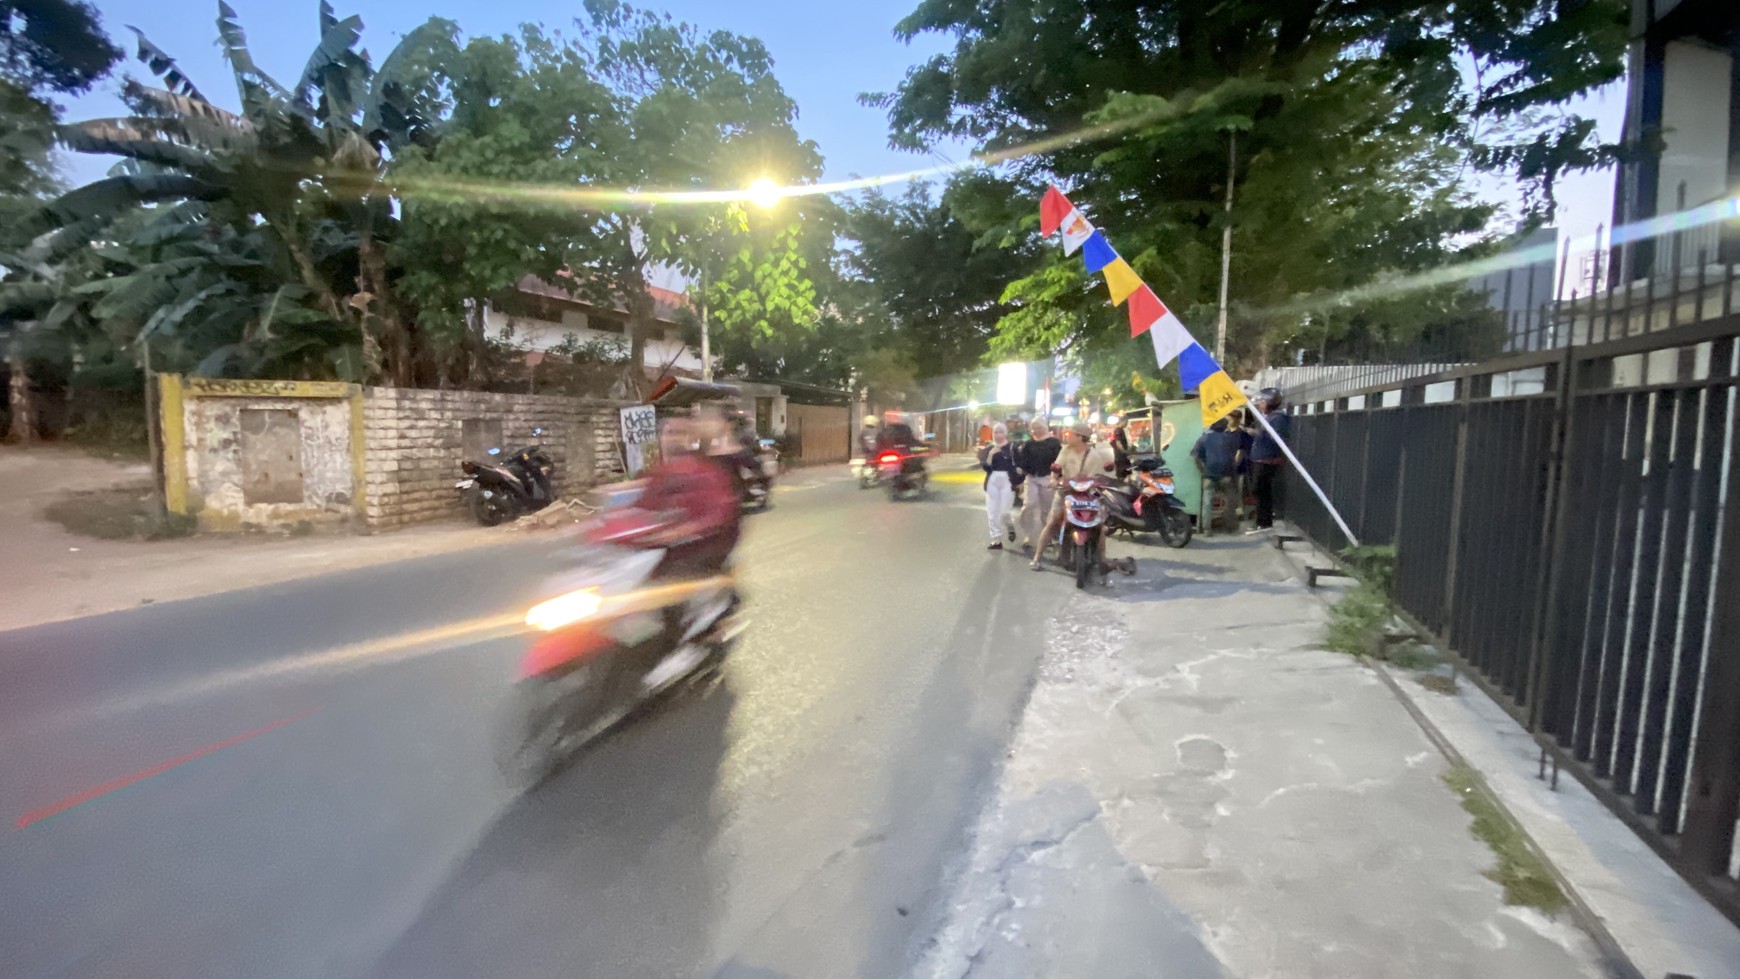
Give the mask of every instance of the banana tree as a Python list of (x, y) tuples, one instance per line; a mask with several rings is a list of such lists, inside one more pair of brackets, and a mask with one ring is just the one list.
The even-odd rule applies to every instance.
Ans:
[[(409, 385), (417, 354), (397, 303), (379, 241), (392, 233), (393, 214), (383, 176), (394, 147), (434, 138), (438, 85), (435, 69), (456, 31), (451, 22), (433, 19), (405, 36), (377, 73), (356, 46), (363, 25), (358, 17), (339, 19), (325, 1), (319, 7), (320, 40), (295, 86), (284, 87), (255, 64), (233, 9), (220, 1), (217, 31), (236, 86), (239, 109), (235, 113), (214, 105), (170, 56), (137, 30), (137, 56), (164, 84), (160, 89), (130, 82), (124, 93), (132, 115), (62, 126), (57, 135), (65, 147), (80, 152), (119, 155), (137, 163), (135, 170), (98, 181), (53, 201), (34, 216), (38, 231), (117, 214), (143, 204), (205, 202), (195, 221), (205, 239), (250, 247), (249, 259), (218, 248), (179, 255), (173, 265), (130, 271), (105, 313), (140, 302), (164, 302), (177, 309), (203, 294), (186, 315), (233, 295), (272, 296), (265, 306), (254, 306), (267, 332), (305, 326), (325, 343), (321, 324), (347, 325), (367, 376)], [(207, 292), (224, 278), (206, 265), (233, 270), (257, 261), (279, 277), (273, 289)]]

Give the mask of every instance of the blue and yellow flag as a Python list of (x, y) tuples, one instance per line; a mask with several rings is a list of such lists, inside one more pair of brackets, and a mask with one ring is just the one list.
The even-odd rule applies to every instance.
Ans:
[(1194, 341), (1179, 354), (1180, 377), (1184, 391), (1196, 391), (1200, 399), (1203, 423), (1205, 427), (1239, 407), (1244, 401), (1243, 395), (1235, 383), (1207, 351)]

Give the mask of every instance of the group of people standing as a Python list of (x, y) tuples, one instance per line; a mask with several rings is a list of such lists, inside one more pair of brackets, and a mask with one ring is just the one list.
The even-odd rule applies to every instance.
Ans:
[[(1020, 539), (1023, 552), (1032, 554), (1031, 569), (1038, 570), (1047, 545), (1060, 529), (1063, 519), (1063, 500), (1056, 490), (1066, 481), (1100, 477), (1115, 469), (1116, 456), (1110, 441), (1094, 442), (1092, 427), (1084, 422), (1063, 429), (1061, 439), (1053, 435), (1044, 420), (1033, 421), (1029, 439), (1018, 445), (1011, 441), (1006, 425), (999, 423), (992, 427), (990, 444), (979, 449), (979, 461), (983, 471), (990, 550), (1000, 550)], [(1016, 493), (1024, 488), (1024, 501), (1018, 515), (1014, 510)]]
[(1192, 448), (1191, 455), (1205, 479), (1240, 505), (1244, 497), (1244, 481), (1248, 478), (1256, 503), (1256, 527), (1246, 533), (1257, 534), (1272, 527), (1277, 508), (1278, 481), (1286, 458), (1271, 430), (1285, 440), (1290, 432), (1290, 418), (1285, 412), (1280, 390), (1266, 387), (1257, 396), (1255, 403), (1267, 427), (1250, 418), (1243, 426), (1235, 426), (1226, 418), (1219, 419), (1204, 432)]
[[(1059, 533), (1063, 518), (1063, 500), (1056, 490), (1063, 482), (1115, 474), (1122, 479), (1130, 470), (1129, 448), (1122, 429), (1110, 430), (1102, 440), (1095, 441), (1093, 428), (1083, 421), (1062, 429), (1060, 440), (1042, 418), (1034, 420), (1027, 441), (1014, 443), (1004, 423), (989, 426), (988, 443), (979, 449), (978, 460), (983, 471), (990, 551), (1020, 540), (1023, 552), (1032, 554), (1031, 568), (1038, 570), (1047, 544)], [(1234, 425), (1226, 417), (1215, 422), (1198, 440), (1190, 452), (1203, 475), (1242, 502), (1246, 477), (1256, 500), (1256, 528), (1249, 533), (1259, 533), (1273, 526), (1277, 508), (1278, 481), (1286, 460), (1279, 441), (1290, 433), (1290, 422), (1278, 389), (1264, 388), (1254, 401), (1267, 426), (1251, 417), (1245, 425)], [(1025, 494), (1018, 513), (1015, 502)]]

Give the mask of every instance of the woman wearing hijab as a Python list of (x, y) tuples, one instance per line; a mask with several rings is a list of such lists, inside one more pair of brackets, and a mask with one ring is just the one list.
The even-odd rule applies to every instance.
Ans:
[(979, 461), (985, 473), (984, 487), (990, 540), (988, 550), (1003, 550), (1005, 536), (1012, 542), (1015, 538), (1012, 519), (1015, 486), (1019, 485), (1022, 479), (1015, 450), (1004, 424), (1000, 423), (993, 426), (991, 433), (992, 444), (979, 450)]

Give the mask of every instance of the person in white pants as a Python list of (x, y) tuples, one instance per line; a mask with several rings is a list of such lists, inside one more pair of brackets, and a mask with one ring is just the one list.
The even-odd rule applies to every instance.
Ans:
[(1016, 455), (1005, 425), (998, 423), (992, 429), (992, 444), (980, 450), (979, 461), (986, 474), (984, 485), (988, 527), (990, 537), (989, 550), (1003, 550), (1005, 535), (1012, 542), (1015, 538), (1013, 515), (1014, 490), (1021, 480)]

